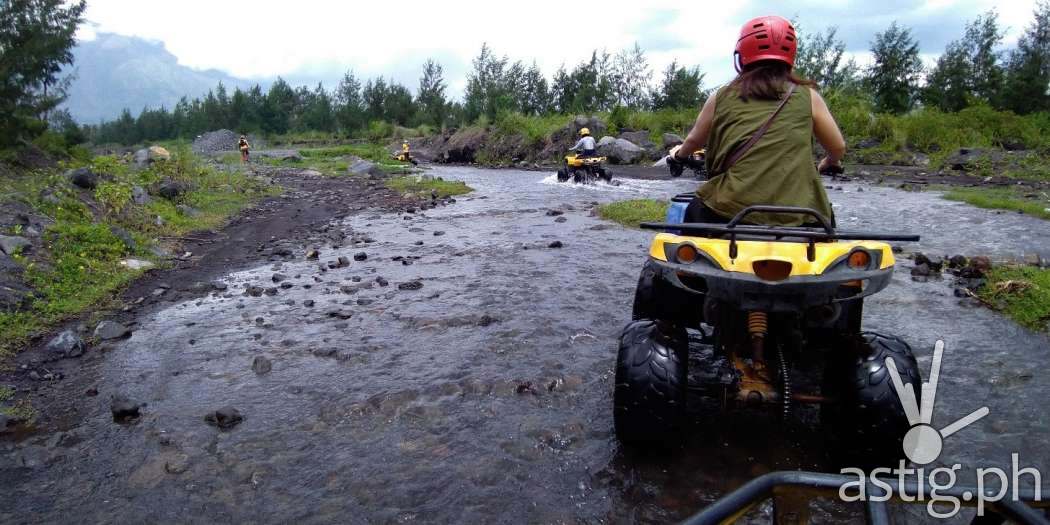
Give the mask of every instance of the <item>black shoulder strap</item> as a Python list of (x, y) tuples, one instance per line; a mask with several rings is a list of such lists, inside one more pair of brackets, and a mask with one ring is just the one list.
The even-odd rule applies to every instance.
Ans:
[(711, 177), (725, 173), (743, 157), (764, 135), (768, 130), (774, 120), (785, 106), (798, 86), (794, 83), (791, 83), (784, 97), (773, 113), (767, 119), (756, 133), (752, 135), (748, 141), (740, 146), (727, 157), (723, 161), (718, 168), (711, 173)]

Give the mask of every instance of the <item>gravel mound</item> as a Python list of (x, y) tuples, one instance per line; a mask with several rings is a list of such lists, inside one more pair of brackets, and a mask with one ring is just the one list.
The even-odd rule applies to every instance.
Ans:
[[(225, 129), (221, 129), (215, 131), (207, 132), (197, 137), (192, 144), (192, 152), (199, 154), (205, 154), (221, 152), (236, 151), (240, 135), (233, 131)], [(248, 138), (249, 143), (253, 149), (261, 148), (264, 144), (256, 137), (249, 135)]]

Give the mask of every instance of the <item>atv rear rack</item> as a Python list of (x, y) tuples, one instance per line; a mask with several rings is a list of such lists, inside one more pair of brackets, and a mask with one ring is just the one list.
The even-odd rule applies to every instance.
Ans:
[[(653, 222), (640, 223), (640, 228), (674, 233), (696, 234), (721, 238), (727, 236), (730, 240), (730, 258), (737, 258), (737, 236), (771, 237), (778, 241), (787, 238), (803, 239), (810, 244), (808, 252), (811, 262), (815, 256), (815, 243), (842, 240), (893, 241), (906, 242), (914, 242), (920, 239), (919, 235), (836, 230), (824, 216), (815, 210), (807, 208), (780, 206), (750, 206), (740, 212), (725, 224), (705, 223), (683, 223), (677, 224)], [(803, 215), (816, 220), (820, 227), (792, 227), (749, 225), (741, 224), (742, 220), (751, 213), (782, 213)], [(681, 200), (683, 195), (674, 197)]]
[[(772, 498), (774, 503), (773, 521), (777, 523), (793, 521), (780, 516), (781, 512), (790, 510), (776, 507), (776, 495), (800, 493), (806, 495), (838, 499), (840, 491), (844, 486), (857, 487), (858, 477), (836, 474), (794, 471), (782, 471), (766, 474), (748, 482), (684, 521), (682, 525), (708, 525), (732, 523), (762, 502)], [(1042, 486), (1039, 492), (1032, 489), (1018, 489), (1016, 502), (1008, 497), (997, 500), (990, 498), (983, 501), (985, 508), (984, 516), (975, 516), (972, 523), (1000, 524), (1007, 519), (1020, 524), (1050, 524), (1043, 512), (1050, 502), (1040, 497), (1048, 488)], [(931, 487), (913, 479), (907, 480), (902, 488), (908, 496), (908, 500), (893, 490), (896, 478), (882, 479), (883, 488), (877, 487), (869, 477), (866, 482), (865, 518), (868, 524), (881, 525), (890, 523), (886, 501), (878, 501), (885, 498), (896, 503), (925, 504), (931, 502)], [(936, 496), (940, 498), (949, 497), (964, 507), (977, 506), (977, 487), (954, 486), (947, 489), (938, 489)], [(986, 490), (986, 494), (995, 495), (995, 490)], [(1009, 497), (1012, 490), (1006, 490)]]

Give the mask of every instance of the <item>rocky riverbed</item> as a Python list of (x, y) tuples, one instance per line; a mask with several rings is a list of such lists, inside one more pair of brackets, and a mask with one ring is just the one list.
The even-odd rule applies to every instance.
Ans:
[[(668, 521), (683, 518), (748, 479), (771, 469), (830, 469), (821, 431), (806, 412), (785, 427), (773, 415), (694, 411), (694, 438), (675, 455), (649, 456), (623, 449), (613, 436), (611, 408), (616, 337), (629, 318), (634, 287), (651, 233), (623, 228), (595, 217), (596, 204), (628, 198), (662, 198), (695, 188), (695, 181), (624, 179), (619, 187), (558, 185), (551, 173), (445, 167), (430, 174), (464, 181), (477, 191), (452, 202), (409, 203), (366, 180), (281, 175), (296, 189), (242, 216), (228, 228), (186, 243), (187, 261), (139, 281), (124, 297), (134, 307), (109, 319), (127, 331), (84, 350), (43, 362), (41, 350), (29, 351), (19, 361), (50, 380), (16, 379), (40, 410), (40, 429), (0, 440), (0, 479), (6, 480), (0, 522), (163, 521), (521, 522)], [(946, 440), (941, 462), (975, 467), (1008, 465), (1013, 451), (1029, 466), (1050, 468), (1050, 455), (1040, 446), (1050, 427), (1042, 414), (1048, 386), (1036, 378), (1050, 341), (954, 294), (949, 280), (914, 281), (903, 263), (889, 288), (866, 303), (866, 326), (899, 335), (913, 344), (924, 372), (938, 338), (948, 345), (934, 422), (950, 422), (980, 406), (989, 406), (990, 416)], [(919, 232), (924, 240), (908, 250), (1010, 256), (1050, 246), (1050, 232), (1039, 219), (972, 208), (927, 194), (859, 184), (834, 184), (831, 193), (842, 228)], [(831, 522), (860, 516), (836, 503), (815, 506), (816, 521)]]

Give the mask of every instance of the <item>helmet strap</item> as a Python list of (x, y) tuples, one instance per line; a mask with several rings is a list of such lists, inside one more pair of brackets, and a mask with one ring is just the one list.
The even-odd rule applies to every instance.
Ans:
[(739, 51), (734, 51), (733, 61), (735, 69), (737, 73), (741, 73), (742, 69), (741, 59), (741, 55)]

